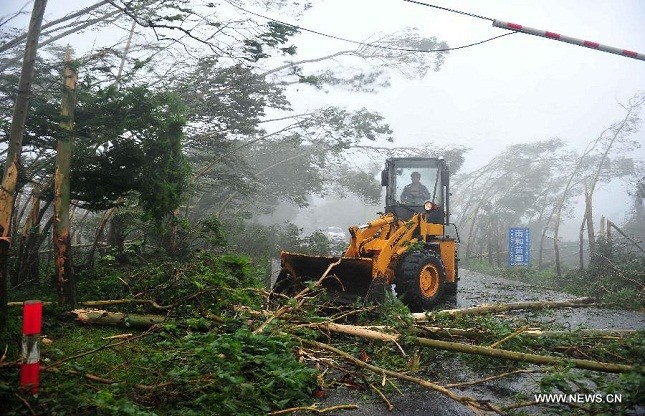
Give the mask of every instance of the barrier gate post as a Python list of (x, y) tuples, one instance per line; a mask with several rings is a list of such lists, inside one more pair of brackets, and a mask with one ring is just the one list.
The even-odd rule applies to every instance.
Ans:
[(23, 326), (22, 349), (22, 355), (23, 363), (21, 367), (21, 387), (29, 392), (33, 395), (37, 395), (39, 388), (40, 352), (39, 347), (40, 335), (42, 324), (42, 302), (39, 300), (30, 300), (23, 303)]

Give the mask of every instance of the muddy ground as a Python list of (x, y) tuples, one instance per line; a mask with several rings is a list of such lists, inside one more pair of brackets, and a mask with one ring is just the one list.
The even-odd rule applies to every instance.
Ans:
[[(383, 401), (375, 397), (373, 392), (343, 387), (327, 390), (326, 395), (318, 404), (320, 409), (340, 404), (357, 404), (359, 409), (325, 414), (359, 415), (395, 415), (399, 416), (416, 415), (475, 415), (470, 409), (442, 395), (409, 383), (397, 382), (400, 392), (390, 391), (387, 396), (395, 408), (389, 412)], [(488, 303), (526, 301), (546, 301), (571, 299), (571, 295), (514, 281), (463, 270), (457, 300), (457, 307), (467, 307)], [(609, 329), (645, 329), (645, 313), (636, 311), (626, 311), (589, 307), (561, 309), (539, 313), (518, 311), (509, 314), (531, 314), (532, 319), (555, 322), (573, 330), (580, 328)], [(454, 389), (456, 393), (491, 401), (499, 405), (513, 402), (512, 397), (521, 392), (529, 394), (539, 393), (534, 375), (524, 375), (461, 389)], [(456, 355), (448, 355), (447, 359), (432, 370), (422, 370), (418, 376), (440, 384), (464, 382), (480, 379), (494, 374), (495, 370), (482, 371), (474, 369)], [(533, 407), (523, 409), (529, 414), (543, 414), (544, 409)], [(645, 406), (635, 414), (645, 415)], [(643, 357), (634, 357), (638, 361), (643, 362)]]

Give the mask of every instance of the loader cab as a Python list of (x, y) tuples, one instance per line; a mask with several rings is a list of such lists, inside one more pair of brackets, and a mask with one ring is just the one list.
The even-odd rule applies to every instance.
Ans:
[[(386, 194), (385, 211), (405, 220), (410, 219), (415, 212), (427, 212), (429, 222), (443, 224), (447, 224), (449, 220), (448, 202), (449, 198), (449, 175), (448, 168), (443, 158), (389, 158), (386, 162), (385, 170), (382, 171), (381, 179), (382, 185), (386, 187)], [(435, 205), (431, 211), (427, 210), (427, 201)]]

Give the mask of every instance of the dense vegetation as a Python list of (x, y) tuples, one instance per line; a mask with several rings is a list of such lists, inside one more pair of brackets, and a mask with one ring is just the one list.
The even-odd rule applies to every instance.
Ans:
[[(285, 320), (275, 320), (262, 333), (255, 332), (267, 318), (268, 294), (263, 285), (264, 267), (243, 256), (199, 251), (182, 261), (140, 256), (128, 265), (118, 266), (110, 255), (101, 258), (94, 269), (79, 273), (79, 298), (84, 299), (153, 299), (154, 305), (148, 303), (105, 306), (106, 310), (166, 315), (165, 322), (146, 329), (134, 326), (117, 327), (85, 326), (71, 320), (67, 309), (46, 305), (41, 358), (43, 367), (39, 397), (28, 396), (17, 387), (20, 349), (20, 308), (11, 308), (11, 323), (4, 360), (0, 364), (0, 395), (6, 414), (62, 414), (133, 415), (178, 414), (257, 415), (298, 406), (309, 406), (334, 389), (348, 388), (394, 396), (407, 385), (391, 378), (382, 386), (382, 373), (352, 368), (306, 343), (310, 340), (322, 341), (382, 368), (448, 383), (456, 381), (450, 366), (468, 367), (482, 378), (506, 372), (545, 372), (534, 392), (596, 393), (621, 393), (623, 402), (610, 410), (633, 408), (642, 396), (643, 376), (638, 371), (614, 376), (573, 369), (566, 365), (537, 369), (522, 363), (421, 348), (412, 340), (418, 335), (406, 307), (393, 297), (380, 307), (362, 306), (343, 310), (326, 304), (321, 294), (310, 297)], [(589, 338), (574, 332), (568, 336), (556, 338), (515, 337), (504, 343), (505, 350), (614, 362), (632, 364), (631, 358), (645, 354), (643, 333), (625, 339)], [(540, 316), (532, 315), (491, 316), (433, 317), (427, 325), (477, 330), (476, 344), (487, 345), (511, 335)], [(329, 335), (311, 326), (323, 322), (350, 323), (354, 325), (385, 325), (404, 336), (398, 344)], [(53, 301), (53, 286), (44, 284), (13, 292), (16, 299), (37, 297)], [(510, 406), (532, 400), (528, 394), (494, 404)], [(607, 404), (595, 404), (590, 409), (608, 411)], [(278, 303), (296, 306), (290, 300), (273, 300)], [(543, 329), (561, 329), (542, 323)]]
[[(462, 267), (480, 268), (602, 298), (604, 302), (620, 307), (643, 308), (645, 282), (643, 256), (637, 249), (645, 233), (643, 162), (620, 156), (634, 147), (645, 97), (638, 93), (625, 108), (625, 116), (579, 152), (560, 139), (510, 146), (478, 171), (461, 172), (468, 150), (460, 145), (439, 146), (427, 140), (417, 147), (399, 146), (385, 117), (367, 108), (344, 108), (332, 105), (295, 111), (290, 103), (297, 94), (335, 89), (368, 94), (387, 87), (393, 74), (414, 81), (442, 68), (447, 44), (409, 28), (381, 39), (379, 45), (363, 44), (323, 56), (297, 48), (298, 27), (264, 19), (233, 2), (203, 4), (186, 0), (139, 0), (96, 3), (43, 26), (20, 147), (11, 146), (14, 102), (27, 92), (19, 89), (24, 36), (10, 23), (24, 11), (0, 20), (0, 142), (21, 150), (18, 175), (11, 175), (11, 159), (4, 163), (5, 177), (16, 186), (0, 189), (2, 232), (0, 261), (9, 280), (0, 287), (0, 401), (7, 414), (258, 414), (312, 403), (328, 388), (341, 384), (388, 394), (399, 388), (380, 374), (342, 366), (310, 345), (315, 341), (329, 341), (353, 355), (389, 370), (442, 378), (443, 361), (464, 360), (484, 372), (501, 369), (499, 361), (418, 348), (409, 312), (396, 298), (379, 307), (364, 305), (343, 311), (325, 303), (323, 293), (297, 300), (270, 297), (265, 287), (270, 261), (282, 249), (320, 255), (343, 250), (318, 232), (306, 233), (290, 221), (267, 224), (266, 217), (303, 212), (317, 199), (351, 197), (365, 205), (380, 205), (381, 187), (376, 178), (387, 156), (445, 156), (454, 177), (453, 217), (462, 233)], [(47, 302), (42, 339), (42, 389), (38, 398), (16, 388), (20, 359), (20, 307), (7, 307), (5, 300), (19, 302), (36, 297)], [(565, 339), (558, 342), (580, 345), (581, 350), (564, 350), (557, 342), (511, 339), (507, 349), (579, 358), (634, 364), (631, 357), (644, 357), (642, 332), (620, 340)], [(642, 398), (643, 378), (638, 369), (620, 376), (598, 377), (561, 365), (546, 368), (542, 388), (582, 392), (589, 390), (588, 379), (599, 389), (624, 392), (623, 410), (631, 409)], [(625, 241), (594, 230), (593, 195), (599, 185), (619, 178), (627, 181), (635, 205), (626, 222), (613, 227), (625, 234)], [(82, 327), (69, 314), (83, 301), (124, 300), (106, 309), (116, 312), (162, 315), (165, 322), (145, 328)], [(87, 31), (131, 27), (126, 44), (76, 52), (76, 58), (64, 63), (60, 36)], [(502, 268), (507, 227), (527, 225), (535, 237), (534, 269)], [(476, 342), (488, 346), (527, 323), (490, 317), (449, 320), (435, 316), (429, 324), (484, 331)], [(313, 324), (331, 322), (385, 326), (402, 337), (398, 343), (370, 342), (326, 333)], [(574, 261), (567, 262), (558, 230), (580, 197), (586, 208)], [(310, 2), (252, 1), (273, 12), (300, 16), (309, 9)], [(68, 199), (61, 198), (60, 143), (72, 141)], [(73, 94), (74, 112), (62, 114), (60, 99), (73, 93), (60, 75), (64, 67), (78, 76)], [(277, 308), (289, 306), (289, 319), (268, 319)], [(71, 225), (64, 239), (56, 226), (66, 217)], [(553, 253), (546, 249), (548, 237), (553, 241)], [(525, 367), (503, 363), (510, 370)], [(588, 411), (608, 411), (601, 405)]]
[[(95, 269), (81, 274), (79, 282), (79, 296), (83, 299), (127, 298), (135, 299), (142, 294), (163, 306), (171, 306), (167, 323), (146, 332), (137, 331), (131, 341), (119, 342), (108, 337), (124, 333), (122, 329), (86, 328), (71, 322), (63, 309), (47, 309), (43, 331), (49, 343), (45, 342), (42, 349), (43, 366), (51, 366), (52, 371), (44, 371), (40, 399), (32, 401), (31, 406), (37, 413), (60, 414), (261, 414), (273, 409), (292, 406), (308, 398), (315, 387), (315, 372), (297, 360), (294, 340), (274, 334), (253, 334), (240, 316), (237, 307), (258, 308), (263, 300), (257, 268), (244, 257), (223, 254), (195, 253), (184, 261), (163, 261), (159, 259), (137, 264), (135, 268), (119, 269), (109, 259), (103, 259)], [(13, 386), (17, 371), (13, 368), (2, 373), (2, 394), (5, 410), (20, 414), (29, 409), (22, 406)], [(98, 390), (90, 389), (78, 380), (89, 374), (102, 376)], [(40, 290), (31, 289), (19, 295), (51, 298), (51, 287), (44, 285)], [(13, 360), (19, 352), (19, 338), (13, 334), (8, 357)], [(86, 350), (98, 350), (84, 356), (72, 357)], [(130, 312), (143, 312), (142, 306), (132, 306)], [(18, 316), (14, 313), (12, 322), (19, 322)]]

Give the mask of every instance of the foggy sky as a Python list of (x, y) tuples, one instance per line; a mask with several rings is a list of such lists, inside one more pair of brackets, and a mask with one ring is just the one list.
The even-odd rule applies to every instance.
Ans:
[[(410, 80), (393, 75), (391, 87), (374, 94), (357, 93), (331, 89), (324, 93), (302, 87), (289, 93), (296, 113), (323, 106), (338, 105), (380, 112), (394, 129), (395, 145), (415, 145), (429, 141), (442, 145), (461, 145), (472, 148), (466, 155), (465, 171), (481, 167), (508, 145), (558, 137), (579, 150), (624, 115), (621, 105), (640, 90), (645, 90), (645, 62), (533, 36), (518, 33), (485, 44), (451, 52), (439, 72), (429, 72), (424, 79)], [(494, 28), (489, 21), (456, 14), (398, 0), (318, 0), (300, 19), (248, 6), (253, 11), (330, 35), (361, 41), (369, 41), (414, 26), (425, 36), (434, 36), (454, 47), (480, 41), (504, 33), (504, 29)], [(640, 0), (597, 1), (571, 0), (520, 1), (516, 0), (434, 0), (429, 3), (635, 51), (645, 54), (645, 2)], [(624, 183), (616, 182), (599, 190), (595, 196), (596, 220), (603, 214), (620, 223), (628, 201)], [(298, 47), (298, 60), (356, 46), (303, 31), (294, 40)], [(94, 2), (49, 0), (44, 20), (49, 21)], [(104, 43), (111, 44), (115, 36), (126, 36), (114, 32), (108, 40), (104, 32), (86, 32), (75, 47), (97, 47)], [(17, 10), (23, 3), (1, 1), (0, 16)], [(645, 160), (645, 149), (641, 148), (630, 156)], [(571, 221), (573, 235), (577, 234), (577, 221)], [(644, 134), (641, 130), (636, 137), (642, 143)]]
[[(431, 72), (422, 80), (393, 79), (393, 86), (374, 95), (331, 91), (312, 102), (312, 97), (291, 96), (295, 104), (312, 106), (332, 102), (353, 107), (366, 106), (383, 114), (395, 131), (396, 144), (412, 145), (429, 141), (442, 145), (463, 145), (472, 149), (466, 155), (465, 172), (483, 166), (508, 145), (560, 137), (579, 152), (608, 127), (624, 117), (624, 110), (620, 105), (645, 88), (645, 62), (521, 33), (517, 33), (481, 45), (450, 52), (440, 72)], [(645, 54), (645, 2), (636, 0), (604, 2), (598, 1), (436, 0), (429, 3), (639, 52)], [(395, 32), (406, 26), (417, 26), (423, 34), (446, 41), (452, 47), (474, 43), (506, 32), (487, 21), (401, 1), (329, 0), (315, 6), (304, 18), (302, 26), (357, 40)], [(594, 198), (596, 222), (602, 214), (621, 222), (631, 205), (624, 182), (616, 181), (600, 187)], [(311, 34), (302, 34), (317, 53), (349, 46)], [(565, 222), (562, 235), (568, 239), (577, 239), (579, 219)], [(645, 149), (641, 148), (628, 156), (645, 160)], [(645, 144), (642, 127), (634, 138)], [(578, 204), (577, 214), (580, 219), (584, 208)]]

